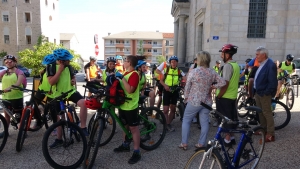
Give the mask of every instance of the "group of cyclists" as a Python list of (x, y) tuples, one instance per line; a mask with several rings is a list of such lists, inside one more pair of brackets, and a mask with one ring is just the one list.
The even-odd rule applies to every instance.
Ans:
[[(150, 106), (152, 107), (156, 105), (159, 109), (163, 103), (163, 112), (166, 119), (167, 131), (171, 132), (175, 130), (172, 124), (175, 114), (179, 94), (176, 89), (180, 84), (182, 80), (186, 80), (188, 75), (178, 68), (178, 56), (172, 56), (166, 61), (162, 63), (158, 66), (154, 64), (152, 72), (150, 69), (150, 64), (145, 61), (145, 57), (129, 55), (125, 57), (119, 56), (113, 57), (106, 58), (106, 69), (102, 70), (97, 66), (95, 57), (90, 57), (90, 62), (84, 67), (86, 74), (86, 81), (94, 83), (101, 83), (105, 85), (107, 77), (113, 75), (119, 80), (122, 88), (129, 99), (124, 104), (120, 106), (119, 116), (128, 127), (133, 135), (134, 148), (132, 157), (127, 162), (133, 164), (137, 162), (141, 159), (140, 147), (139, 146), (140, 138), (138, 114), (138, 108), (139, 96), (143, 95), (149, 97)], [(73, 57), (66, 49), (55, 49), (52, 54), (46, 55), (41, 63), (46, 67), (41, 73), (41, 79), (38, 91), (48, 91), (44, 95), (39, 92), (36, 93), (35, 98), (39, 102), (46, 97), (49, 101), (63, 93), (73, 89), (75, 90), (68, 95), (67, 99), (73, 102), (80, 107), (80, 126), (85, 135), (89, 135), (86, 125), (87, 115), (87, 107), (85, 103), (85, 99), (76, 89), (76, 83), (74, 71), (70, 63)], [(237, 119), (236, 101), (238, 90), (238, 83), (240, 76), (240, 69), (236, 61), (233, 60), (233, 56), (237, 51), (237, 46), (230, 44), (225, 44), (220, 51), (222, 60), (225, 64), (221, 67), (221, 61), (217, 60), (215, 65), (212, 70), (218, 73), (225, 81), (222, 87), (214, 84), (209, 85), (211, 89), (207, 96), (211, 96), (211, 91), (216, 90), (216, 102), (217, 110), (226, 116), (233, 119)], [(22, 116), (23, 102), (23, 91), (12, 89), (12, 85), (23, 87), (22, 81), (26, 78), (23, 72), (17, 69), (17, 57), (10, 55), (6, 55), (3, 60), (8, 70), (0, 74), (0, 79), (2, 79), (2, 90), (4, 91), (2, 98), (8, 106), (12, 107), (15, 114), (18, 119)], [(246, 59), (246, 66), (245, 71), (241, 74), (246, 76), (245, 84), (249, 93), (249, 102), (253, 97), (253, 85), (256, 70), (259, 68), (259, 62), (255, 59)], [(285, 69), (289, 73), (295, 72), (295, 66), (292, 61), (294, 56), (288, 54), (286, 60), (278, 65), (278, 78)], [(63, 145), (61, 129), (57, 128), (56, 140), (48, 147), (53, 148)], [(121, 145), (113, 150), (115, 152), (130, 152), (129, 143), (125, 140), (125, 134)], [(228, 133), (225, 137), (226, 144), (235, 144), (234, 135)], [(189, 72), (202, 66), (200, 61), (199, 63), (195, 58), (194, 63)], [(59, 101), (50, 111), (57, 112), (60, 108)], [(279, 91), (283, 81), (279, 78), (278, 81), (278, 89)], [(4, 112), (6, 120), (10, 125), (10, 117)], [(56, 113), (52, 113), (53, 119), (53, 123), (57, 121)], [(198, 147), (205, 146), (203, 141), (195, 146)], [(179, 148), (186, 148), (187, 145), (182, 143)], [(186, 103), (192, 98), (185, 98)], [(159, 97), (155, 105), (156, 96)], [(88, 96), (92, 96), (90, 92)], [(278, 93), (275, 97), (278, 98)], [(39, 127), (39, 122), (36, 126)]]

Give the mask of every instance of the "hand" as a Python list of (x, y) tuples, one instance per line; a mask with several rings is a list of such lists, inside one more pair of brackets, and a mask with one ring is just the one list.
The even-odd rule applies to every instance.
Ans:
[(123, 77), (123, 76), (120, 72), (116, 72), (115, 75), (117, 78), (122, 79)]
[(170, 91), (170, 90), (169, 86), (165, 85), (164, 88), (166, 91)]
[(75, 85), (76, 84), (76, 80), (75, 79), (71, 79), (71, 85)]
[(5, 94), (6, 93), (11, 91), (11, 90), (10, 86), (9, 88), (7, 88), (3, 90)]

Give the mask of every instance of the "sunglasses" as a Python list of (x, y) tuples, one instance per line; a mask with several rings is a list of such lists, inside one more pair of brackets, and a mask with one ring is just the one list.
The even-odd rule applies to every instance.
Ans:
[(14, 61), (5, 61), (5, 64), (12, 63)]

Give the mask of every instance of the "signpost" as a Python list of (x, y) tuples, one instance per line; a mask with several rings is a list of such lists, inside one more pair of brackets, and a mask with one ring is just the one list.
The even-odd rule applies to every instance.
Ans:
[(99, 53), (98, 40), (98, 36), (96, 33), (94, 36), (95, 50), (96, 57), (97, 57)]
[(95, 45), (95, 53), (97, 57), (99, 53), (99, 49), (98, 45)]

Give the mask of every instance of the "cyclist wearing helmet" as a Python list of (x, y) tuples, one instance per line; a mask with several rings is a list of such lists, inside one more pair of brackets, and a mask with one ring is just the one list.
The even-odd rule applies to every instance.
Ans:
[(139, 60), (137, 66), (136, 65), (136, 70), (138, 71), (140, 78), (139, 85), (139, 89), (141, 93), (141, 95), (146, 95), (144, 96), (150, 97), (150, 107), (152, 107), (154, 106), (155, 98), (155, 92), (149, 88), (147, 88), (147, 77), (145, 73), (147, 70), (147, 62), (143, 61), (144, 60)]
[[(80, 108), (80, 126), (87, 137), (88, 135), (87, 129), (86, 127), (87, 113), (87, 109), (85, 105), (85, 101), (82, 96), (78, 91), (76, 91), (74, 86), (76, 83), (75, 77), (73, 72), (73, 68), (70, 65), (70, 60), (74, 57), (65, 49), (57, 49), (53, 51), (53, 54), (57, 57), (57, 62), (56, 69), (53, 69), (51, 64), (47, 65), (46, 71), (48, 79), (49, 82), (52, 87), (51, 92), (52, 90), (52, 94), (47, 98), (50, 100), (61, 95), (62, 92), (66, 92), (72, 89), (74, 89), (75, 90), (68, 95), (68, 100), (72, 101), (72, 102), (77, 104)], [(50, 148), (54, 148), (63, 144), (61, 132), (61, 128), (57, 128), (57, 138), (54, 143), (50, 145)], [(54, 107), (56, 110), (60, 110), (60, 105), (57, 101)], [(56, 122), (57, 118), (54, 118), (53, 121)]]
[[(163, 93), (164, 97), (163, 98), (163, 108), (164, 114), (166, 118), (168, 131), (172, 131), (176, 130), (172, 127), (171, 123), (174, 118), (176, 107), (177, 102), (179, 95), (179, 94), (176, 90), (177, 86), (179, 85), (181, 80), (179, 79), (184, 78), (182, 79), (186, 80), (185, 73), (184, 75), (183, 71), (179, 70), (177, 66), (178, 62), (178, 57), (176, 56), (171, 56), (169, 60), (169, 62), (170, 66), (167, 67), (162, 70), (161, 70), (160, 66), (157, 70), (157, 74), (158, 72), (162, 77), (160, 80), (160, 82), (164, 88)], [(170, 109), (170, 114), (169, 111), (169, 107)]]
[(283, 62), (279, 64), (278, 69), (277, 67), (278, 77), (277, 75), (278, 81), (277, 92), (275, 97), (277, 98), (275, 99), (279, 99), (280, 90), (282, 85), (284, 82), (282, 78), (283, 75), (284, 77), (284, 71), (285, 71), (289, 74), (293, 73), (294, 71), (295, 73), (295, 64), (292, 62), (294, 58), (294, 56), (290, 54), (289, 53), (286, 57), (286, 61), (283, 61)]
[(124, 67), (122, 61), (123, 63), (123, 59), (122, 56), (118, 55), (114, 58), (116, 58), (116, 64), (115, 68), (121, 73), (124, 73), (125, 71)]
[(222, 61), (218, 60), (217, 59), (216, 64), (213, 68), (218, 74), (219, 72), (220, 66), (221, 62)]
[(93, 80), (97, 79), (98, 71), (99, 71), (99, 67), (96, 63), (96, 57), (92, 56), (90, 56), (90, 62), (85, 65), (84, 68), (86, 75), (86, 81), (90, 82), (91, 81), (95, 81)]
[(106, 61), (106, 68), (103, 72), (100, 82), (103, 82), (106, 87), (106, 78), (110, 75), (115, 73), (119, 71), (115, 68), (116, 61), (115, 57), (108, 57)]
[(249, 79), (248, 78), (251, 71), (251, 69), (248, 64), (248, 63), (253, 59), (249, 58), (245, 60), (245, 66), (244, 71), (240, 74), (240, 78), (244, 76), (245, 76), (244, 85), (247, 91), (248, 91), (248, 81)]
[[(17, 119), (19, 123), (22, 114), (23, 104), (23, 91), (19, 90), (10, 90), (12, 89), (12, 85), (23, 87), (22, 83), (25, 77), (24, 72), (17, 68), (17, 60), (15, 56), (11, 55), (7, 55), (3, 57), (3, 62), (8, 69), (7, 70), (3, 70), (0, 74), (0, 79), (2, 79), (2, 89), (4, 93), (2, 95), (2, 99), (9, 102), (3, 102), (6, 107), (10, 107), (15, 108), (11, 110), (16, 114)], [(8, 112), (4, 111), (5, 116), (8, 126), (10, 123), (10, 116), (6, 113)]]
[[(238, 90), (238, 86), (240, 73), (240, 69), (238, 64), (237, 63), (237, 62), (232, 59), (232, 56), (237, 53), (237, 46), (230, 44), (225, 44), (219, 52), (221, 52), (221, 57), (224, 63), (224, 65), (219, 71), (220, 75), (225, 79), (226, 83), (227, 84), (216, 91), (216, 107), (219, 112), (233, 120), (237, 119), (236, 101)], [(235, 142), (233, 135), (232, 136), (228, 133), (227, 133), (224, 140), (226, 145), (227, 144), (234, 144)], [(227, 128), (233, 128), (236, 126), (230, 125), (226, 125)], [(221, 119), (219, 119), (219, 124), (221, 121)]]
[(146, 65), (146, 69), (144, 73), (146, 78), (147, 86), (151, 86), (152, 85), (152, 81), (153, 77), (152, 76), (152, 72), (150, 70), (150, 65), (151, 67), (150, 63), (147, 62)]

